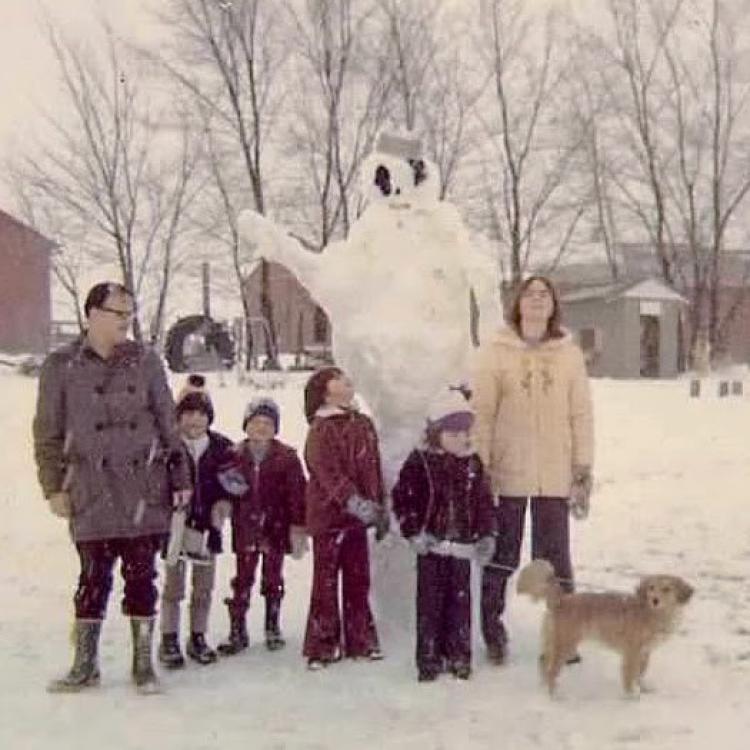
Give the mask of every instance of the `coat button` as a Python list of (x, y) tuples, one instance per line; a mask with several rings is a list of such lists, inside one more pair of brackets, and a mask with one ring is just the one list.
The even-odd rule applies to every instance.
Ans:
[(127, 391), (131, 394), (133, 394), (136, 392), (136, 388), (135, 385), (131, 384), (130, 383), (127, 387)]
[(136, 430), (137, 428), (137, 422), (135, 421), (131, 421), (129, 424), (130, 429), (132, 430)]
[(109, 464), (108, 458), (107, 457), (103, 457), (101, 461), (101, 466), (104, 468), (106, 468)]
[(95, 386), (94, 390), (96, 394), (101, 395), (104, 393), (104, 386), (102, 385), (99, 385)]
[(102, 431), (104, 426), (102, 422), (97, 422), (95, 425), (95, 430), (98, 431)]

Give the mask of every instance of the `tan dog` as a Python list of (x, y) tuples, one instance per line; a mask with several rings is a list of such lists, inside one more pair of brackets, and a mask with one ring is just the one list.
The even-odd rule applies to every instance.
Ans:
[(576, 653), (579, 643), (585, 640), (597, 640), (622, 655), (621, 677), (625, 693), (633, 696), (636, 686), (643, 691), (642, 679), (647, 667), (651, 650), (675, 630), (683, 605), (692, 597), (693, 588), (679, 577), (667, 575), (655, 575), (642, 578), (634, 594), (606, 593), (566, 593), (562, 591), (549, 562), (545, 560), (535, 560), (523, 568), (519, 575), (517, 592), (531, 596), (535, 600), (545, 599), (547, 606), (543, 627), (543, 645), (540, 660), (541, 673), (551, 695), (554, 693), (557, 678), (565, 662)]

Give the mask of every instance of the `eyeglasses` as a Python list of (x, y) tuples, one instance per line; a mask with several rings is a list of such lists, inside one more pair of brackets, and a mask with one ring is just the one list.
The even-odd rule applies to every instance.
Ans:
[(98, 309), (116, 316), (118, 319), (125, 320), (129, 320), (133, 318), (135, 314), (133, 310), (120, 310), (104, 306), (98, 307)]

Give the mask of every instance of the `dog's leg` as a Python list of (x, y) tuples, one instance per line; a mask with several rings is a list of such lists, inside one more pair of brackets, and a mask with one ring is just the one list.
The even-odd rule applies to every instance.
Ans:
[(623, 689), (627, 697), (634, 698), (638, 697), (635, 687), (640, 680), (642, 656), (638, 649), (629, 648), (624, 651), (622, 656), (621, 673), (622, 683)]
[(643, 651), (640, 655), (639, 671), (638, 678), (638, 683), (641, 693), (647, 693), (654, 692), (654, 688), (644, 679), (645, 673), (648, 667), (650, 657), (650, 653), (647, 651)]
[(559, 633), (552, 631), (546, 641), (543, 653), (540, 662), (543, 678), (545, 682), (550, 696), (555, 697), (557, 679), (565, 663), (567, 657), (576, 644), (571, 644), (566, 642), (560, 638)]
[(555, 633), (552, 619), (548, 611), (543, 618), (541, 632), (541, 639), (542, 651), (538, 660), (538, 665), (540, 677), (547, 687), (551, 696), (554, 691), (554, 677), (551, 684), (550, 680), (552, 657), (556, 652)]

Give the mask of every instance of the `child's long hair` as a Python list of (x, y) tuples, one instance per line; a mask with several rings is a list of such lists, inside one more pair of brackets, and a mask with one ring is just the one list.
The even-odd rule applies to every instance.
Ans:
[(336, 367), (331, 366), (319, 369), (309, 378), (305, 386), (304, 393), (304, 408), (305, 414), (308, 424), (312, 423), (314, 417), (319, 408), (325, 404), (328, 386), (329, 382), (343, 375), (343, 371)]

